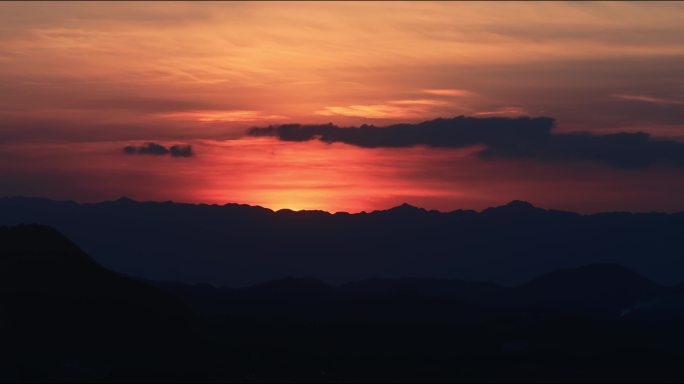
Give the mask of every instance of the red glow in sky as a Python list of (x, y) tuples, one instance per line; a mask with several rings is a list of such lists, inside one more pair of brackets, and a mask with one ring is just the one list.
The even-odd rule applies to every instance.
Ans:
[[(684, 4), (676, 3), (603, 2), (599, 3), (339, 2), (264, 2), (38, 3), (2, 2), (0, 12), (0, 196), (27, 195), (92, 202), (126, 195), (137, 199), (217, 203), (237, 202), (279, 208), (351, 211), (382, 209), (405, 202), (431, 209), (482, 208), (521, 198), (542, 206), (588, 212), (606, 210), (684, 210), (684, 167), (655, 165), (639, 169), (616, 169), (600, 164), (576, 162), (553, 163), (520, 159), (482, 159), (473, 155), (475, 148), (361, 148), (341, 143), (291, 142), (245, 136), (249, 127), (291, 123), (381, 126), (457, 116), (550, 116), (556, 119), (558, 132), (585, 131), (600, 134), (643, 131), (657, 138), (684, 141)], [(122, 147), (147, 143), (194, 145), (195, 157), (124, 155)]]

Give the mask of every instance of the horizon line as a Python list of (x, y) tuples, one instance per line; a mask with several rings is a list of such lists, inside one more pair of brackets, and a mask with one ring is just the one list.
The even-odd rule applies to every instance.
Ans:
[(19, 195), (12, 196), (0, 196), (0, 200), (8, 199), (46, 200), (54, 202), (67, 203), (71, 203), (79, 205), (92, 205), (130, 201), (137, 204), (163, 204), (167, 203), (181, 205), (226, 207), (224, 206), (243, 206), (267, 210), (273, 213), (285, 213), (289, 212), (298, 213), (317, 212), (331, 215), (342, 214), (352, 215), (367, 214), (387, 212), (398, 209), (411, 209), (425, 213), (431, 213), (446, 214), (458, 212), (471, 212), (482, 213), (488, 210), (507, 207), (514, 205), (525, 205), (528, 209), (541, 210), (548, 212), (557, 212), (570, 213), (582, 216), (589, 216), (603, 214), (628, 213), (633, 214), (663, 214), (667, 215), (680, 214), (684, 213), (684, 209), (670, 212), (657, 210), (643, 211), (616, 210), (610, 211), (600, 211), (589, 213), (582, 213), (570, 210), (547, 208), (543, 208), (532, 203), (526, 200), (516, 199), (511, 200), (503, 204), (490, 206), (479, 210), (468, 208), (460, 208), (449, 210), (428, 209), (405, 202), (398, 205), (389, 207), (385, 209), (377, 209), (370, 211), (363, 210), (358, 212), (340, 211), (333, 212), (322, 209), (303, 209), (297, 210), (289, 208), (285, 208), (275, 209), (256, 204), (240, 203), (235, 202), (219, 203), (189, 202), (166, 200), (162, 201), (150, 200), (138, 200), (125, 196), (109, 200), (103, 200), (92, 202), (84, 202), (71, 199), (58, 199), (47, 197)]

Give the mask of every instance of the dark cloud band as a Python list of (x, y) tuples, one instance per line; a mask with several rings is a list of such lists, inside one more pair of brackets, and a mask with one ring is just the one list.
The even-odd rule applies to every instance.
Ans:
[(124, 153), (128, 154), (151, 155), (163, 156), (164, 155), (169, 155), (173, 157), (190, 157), (194, 155), (194, 153), (191, 145), (174, 145), (168, 148), (162, 145), (153, 142), (149, 142), (141, 146), (127, 146), (123, 148)]
[(284, 141), (305, 141), (317, 139), (327, 143), (340, 142), (365, 148), (388, 147), (408, 147), (421, 145), (438, 148), (461, 148), (480, 145), (485, 147), (477, 154), (482, 157), (526, 158), (543, 160), (588, 161), (603, 163), (618, 168), (644, 168), (656, 163), (664, 163), (684, 167), (684, 143), (671, 140), (655, 140), (646, 133), (623, 133), (600, 135), (585, 132), (567, 133), (552, 133), (556, 120), (548, 117), (528, 117), (510, 118), (498, 117), (480, 118), (459, 116), (451, 119), (437, 119), (416, 124), (400, 124), (384, 127), (365, 125), (360, 127), (342, 128), (331, 124), (323, 125), (305, 125), (293, 124), (249, 129), (248, 134), (252, 136), (273, 136)]

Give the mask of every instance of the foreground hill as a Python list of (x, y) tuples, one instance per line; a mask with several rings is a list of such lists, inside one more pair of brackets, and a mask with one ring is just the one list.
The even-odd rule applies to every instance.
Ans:
[(684, 298), (679, 287), (660, 286), (616, 264), (600, 264), (554, 271), (519, 286), (508, 288), (486, 283), (424, 278), (369, 279), (336, 286), (308, 278), (287, 278), (243, 288), (215, 288), (205, 284), (193, 286), (175, 283), (155, 283), (158, 287), (181, 298), (212, 324), (212, 345), (221, 355), (235, 347), (241, 352), (229, 355), (238, 366), (248, 368), (254, 380), (377, 381), (516, 381), (647, 381), (652, 382), (681, 381), (683, 377), (681, 344), (684, 340)]
[(25, 198), (1, 198), (0, 203), (0, 224), (38, 223), (53, 226), (75, 241), (101, 264), (116, 271), (148, 279), (235, 286), (244, 286), (288, 276), (313, 277), (335, 284), (370, 278), (430, 277), (488, 281), (501, 284), (518, 284), (557, 269), (600, 263), (617, 263), (660, 283), (676, 284), (684, 281), (684, 243), (680, 240), (684, 229), (684, 213), (610, 213), (587, 215), (542, 209), (520, 201), (482, 211), (429, 212), (406, 204), (389, 210), (355, 214), (284, 210), (275, 212), (264, 208), (233, 204), (220, 205), (138, 202), (128, 199), (92, 204)]
[(633, 272), (621, 266), (614, 264), (597, 264), (571, 269), (564, 269), (546, 274), (514, 289), (514, 305), (539, 306), (561, 312), (571, 312), (594, 316), (600, 315), (614, 317), (621, 315), (631, 307), (666, 294), (669, 290), (652, 282)]
[(52, 228), (42, 226), (30, 225), (14, 227), (0, 227), (0, 328), (1, 346), (0, 379), (37, 381), (74, 378), (85, 379), (122, 379), (130, 376), (167, 378), (182, 377), (183, 371), (170, 370), (165, 366), (177, 362), (184, 348), (193, 346), (192, 316), (180, 300), (147, 284), (104, 269), (94, 262), (76, 246)]
[(398, 381), (609, 381), (624, 380), (681, 381), (684, 334), (683, 287), (667, 287), (652, 282), (617, 264), (600, 264), (555, 271), (515, 287), (453, 279), (375, 278), (335, 286), (312, 278), (284, 278), (241, 288), (214, 287), (208, 284), (190, 285), (172, 282), (144, 282), (104, 269), (54, 229), (44, 226), (28, 225), (0, 228), (0, 381), (107, 381), (301, 382)]
[[(668, 303), (684, 303), (681, 286), (661, 286), (617, 264), (595, 264), (586, 266), (555, 271), (541, 276), (519, 286), (505, 287), (493, 284), (452, 279), (410, 278), (360, 280), (341, 285), (330, 285), (312, 278), (284, 278), (244, 288), (215, 287), (205, 284), (192, 285), (166, 282), (149, 282), (159, 288), (181, 298), (200, 313), (212, 315), (257, 316), (273, 316), (311, 321), (317, 319), (335, 320), (344, 319), (356, 321), (379, 320), (390, 323), (420, 321), (435, 323), (461, 324), (481, 321), (491, 315), (531, 314), (545, 318), (560, 316), (578, 316), (595, 320), (615, 320), (647, 315), (652, 308), (659, 308)], [(671, 313), (671, 318), (683, 318), (682, 313)]]

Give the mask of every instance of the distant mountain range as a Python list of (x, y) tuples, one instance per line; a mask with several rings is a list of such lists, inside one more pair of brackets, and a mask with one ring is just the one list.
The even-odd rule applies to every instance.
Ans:
[(53, 226), (76, 242), (99, 263), (116, 271), (147, 279), (239, 287), (286, 277), (315, 278), (330, 284), (339, 284), (372, 278), (432, 278), (483, 281), (506, 285), (517, 285), (554, 270), (600, 263), (617, 264), (630, 269), (660, 284), (676, 284), (684, 281), (684, 243), (680, 240), (684, 229), (684, 214), (614, 212), (588, 215), (538, 208), (526, 202), (518, 201), (481, 211), (461, 210), (450, 212), (429, 211), (406, 204), (388, 210), (354, 214), (282, 210), (275, 212), (266, 208), (237, 204), (213, 205), (164, 202), (138, 202), (127, 199), (91, 204), (18, 197), (0, 199), (0, 224), (38, 223)]

